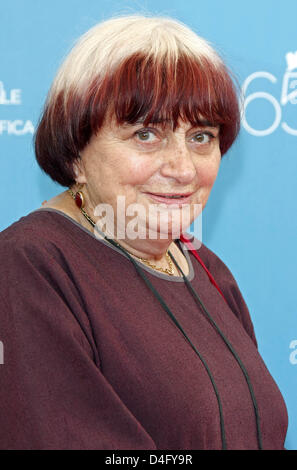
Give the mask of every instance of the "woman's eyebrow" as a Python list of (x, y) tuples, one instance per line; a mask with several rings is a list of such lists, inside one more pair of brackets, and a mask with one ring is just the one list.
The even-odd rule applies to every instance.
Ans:
[[(138, 119), (137, 121), (133, 122), (124, 122), (121, 126), (124, 128), (128, 129), (136, 126), (143, 125), (144, 125), (145, 119)], [(170, 121), (159, 119), (161, 120), (153, 120), (145, 124), (148, 126), (161, 125), (166, 126), (170, 124)]]
[[(208, 127), (210, 128), (217, 129), (221, 126), (220, 125), (210, 121), (203, 119), (198, 121), (191, 127)], [(154, 125), (161, 125), (165, 127), (168, 126), (173, 126), (173, 124), (171, 120), (167, 119), (155, 119), (146, 124), (147, 126)], [(130, 122), (126, 121), (121, 125), (125, 128), (131, 128), (131, 127), (139, 125), (143, 125), (145, 121), (145, 118), (139, 118), (138, 120), (134, 122)]]
[[(159, 118), (161, 119), (157, 119), (151, 120), (148, 124), (148, 125), (151, 124), (170, 124), (171, 122), (171, 120), (167, 119), (163, 119)], [(140, 118), (134, 123), (137, 124), (143, 124), (145, 122), (145, 118)]]

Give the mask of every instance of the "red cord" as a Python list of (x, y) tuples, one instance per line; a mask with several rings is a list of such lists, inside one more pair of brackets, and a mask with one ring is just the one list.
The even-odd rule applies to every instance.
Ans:
[(214, 285), (225, 301), (228, 305), (228, 303), (223, 294), (217, 283), (207, 268), (198, 254), (197, 251), (189, 239), (188, 239), (182, 234), (180, 237), (181, 242), (185, 243), (190, 249), (190, 250), (194, 256), (198, 261), (206, 272), (209, 278), (210, 282)]

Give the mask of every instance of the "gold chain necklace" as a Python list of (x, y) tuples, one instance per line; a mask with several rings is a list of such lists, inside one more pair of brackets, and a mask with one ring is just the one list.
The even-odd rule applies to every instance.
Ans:
[[(169, 251), (167, 250), (165, 255), (169, 267), (165, 268), (159, 267), (152, 263), (148, 260), (140, 257), (131, 253), (129, 254), (135, 257), (145, 264), (153, 269), (164, 273), (168, 275), (173, 276), (174, 274), (174, 268), (172, 260), (169, 254)], [(84, 207), (79, 208), (83, 215), (90, 224), (94, 227), (97, 226), (95, 222), (83, 208)], [(66, 190), (71, 196), (75, 201), (76, 197), (74, 193), (71, 189)], [(122, 248), (123, 248), (119, 243), (115, 242), (116, 244)]]
[(164, 273), (172, 276), (174, 273), (173, 263), (167, 250), (165, 255), (169, 266), (169, 268), (166, 268), (158, 267), (146, 259), (133, 255), (134, 256), (150, 267), (154, 269)]

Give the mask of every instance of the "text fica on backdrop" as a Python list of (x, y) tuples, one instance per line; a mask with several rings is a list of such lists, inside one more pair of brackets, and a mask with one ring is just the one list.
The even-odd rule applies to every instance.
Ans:
[[(18, 119), (0, 119), (0, 136), (5, 134), (11, 136), (21, 136), (29, 134), (33, 135), (35, 131), (34, 125), (31, 120), (27, 119)], [(5, 106), (18, 106), (22, 105), (22, 90), (19, 88), (13, 88), (8, 91), (5, 87), (3, 81), (0, 81), (0, 105)]]

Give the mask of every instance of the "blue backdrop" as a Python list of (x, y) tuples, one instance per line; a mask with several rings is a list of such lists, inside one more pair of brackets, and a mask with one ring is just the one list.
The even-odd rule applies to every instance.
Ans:
[(297, 191), (297, 37), (296, 33), (297, 1), (250, 0), (246, 2), (213, 0), (209, 2), (198, 0), (163, 0), (131, 1), (93, 0), (53, 0), (49, 2), (33, 0), (12, 0), (1, 4), (0, 13), (0, 153), (2, 171), (0, 229), (3, 229), (22, 216), (39, 207), (42, 201), (50, 198), (63, 190), (42, 173), (35, 162), (32, 141), (32, 136), (49, 87), (59, 65), (76, 38), (96, 23), (114, 14), (149, 13), (172, 16), (186, 23), (199, 34), (209, 39), (225, 59), (246, 92), (241, 134), (231, 151), (224, 157), (218, 178), (203, 216), (203, 241), (222, 258), (232, 271), (239, 284), (250, 310), (262, 356), (284, 395), (289, 413), (289, 429), (286, 442), (287, 449), (297, 449), (297, 327), (296, 310), (297, 222), (296, 213)]

